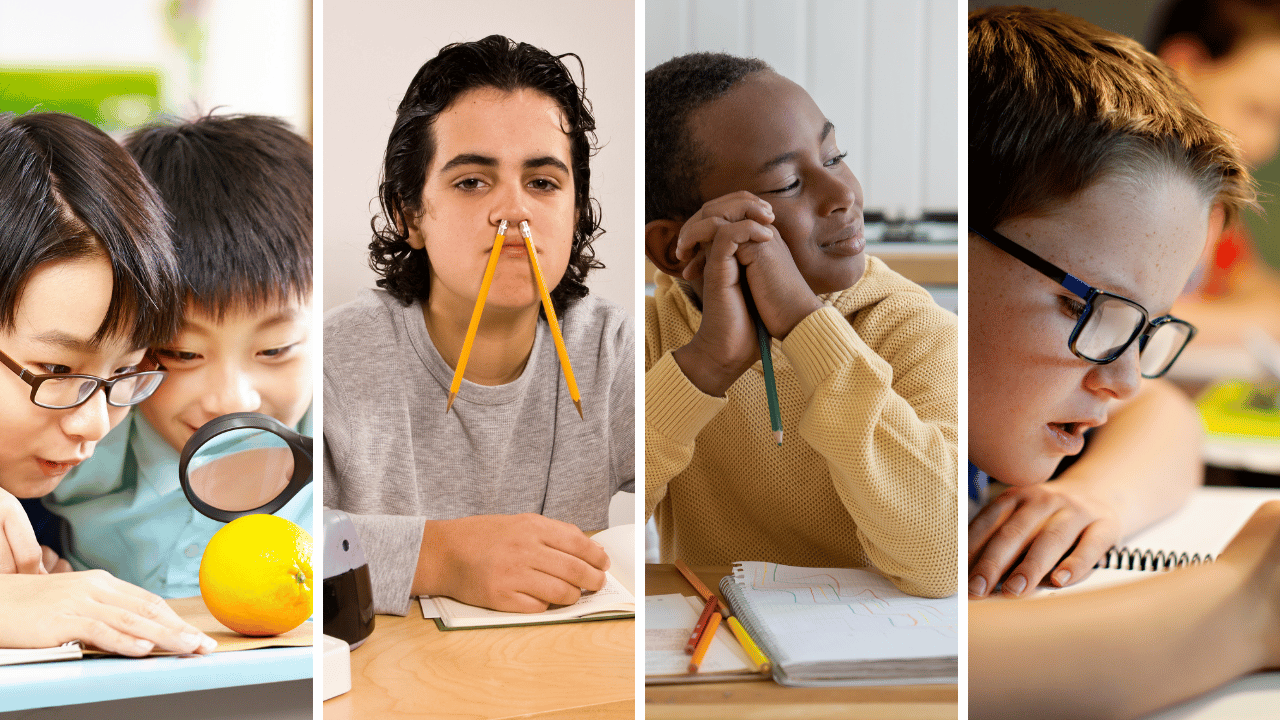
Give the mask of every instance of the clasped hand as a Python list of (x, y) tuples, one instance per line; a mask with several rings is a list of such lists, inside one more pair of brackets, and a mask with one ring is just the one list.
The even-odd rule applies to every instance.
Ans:
[(739, 191), (709, 201), (684, 223), (678, 234), (675, 257), (685, 264), (682, 276), (692, 283), (700, 296), (703, 319), (691, 343), (677, 352), (676, 359), (689, 378), (704, 392), (719, 396), (760, 357), (753, 321), (749, 316), (741, 285), (745, 276), (758, 311), (771, 336), (784, 339), (798, 323), (822, 305), (798, 269), (787, 245), (773, 225), (773, 209), (767, 202), (749, 192)]

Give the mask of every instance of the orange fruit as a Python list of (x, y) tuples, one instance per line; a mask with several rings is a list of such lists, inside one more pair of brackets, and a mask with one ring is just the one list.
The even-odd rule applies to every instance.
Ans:
[(313, 580), (311, 563), (312, 537), (302, 528), (288, 520), (271, 515), (257, 514), (237, 518), (218, 531), (208, 543), (201, 561), (199, 576), (202, 599), (212, 615), (228, 628), (247, 636), (270, 636), (286, 632), (296, 627), (312, 615)]

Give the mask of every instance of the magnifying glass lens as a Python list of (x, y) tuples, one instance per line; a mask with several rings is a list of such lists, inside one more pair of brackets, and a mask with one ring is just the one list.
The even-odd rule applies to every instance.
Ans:
[(251, 510), (260, 507), (280, 495), (289, 484), (294, 468), (293, 452), (283, 437), (272, 432), (255, 428), (242, 428), (224, 432), (212, 438), (197, 450), (186, 468), (191, 489), (198, 498), (209, 505), (222, 510), (234, 512)]

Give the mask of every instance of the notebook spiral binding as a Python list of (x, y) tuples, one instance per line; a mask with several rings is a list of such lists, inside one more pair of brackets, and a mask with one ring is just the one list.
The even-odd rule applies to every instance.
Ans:
[(1164, 571), (1199, 564), (1213, 562), (1213, 555), (1207, 554), (1176, 552), (1154, 551), (1147, 549), (1123, 547), (1119, 548), (1112, 546), (1094, 568), (1109, 569)]

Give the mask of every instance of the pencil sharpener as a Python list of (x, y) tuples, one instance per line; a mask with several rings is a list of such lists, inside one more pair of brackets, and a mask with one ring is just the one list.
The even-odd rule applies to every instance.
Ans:
[(361, 645), (374, 629), (373, 597), (367, 560), (360, 546), (354, 524), (348, 514), (342, 511), (324, 508), (324, 527), (323, 630), (324, 634), (346, 641), (352, 650)]

